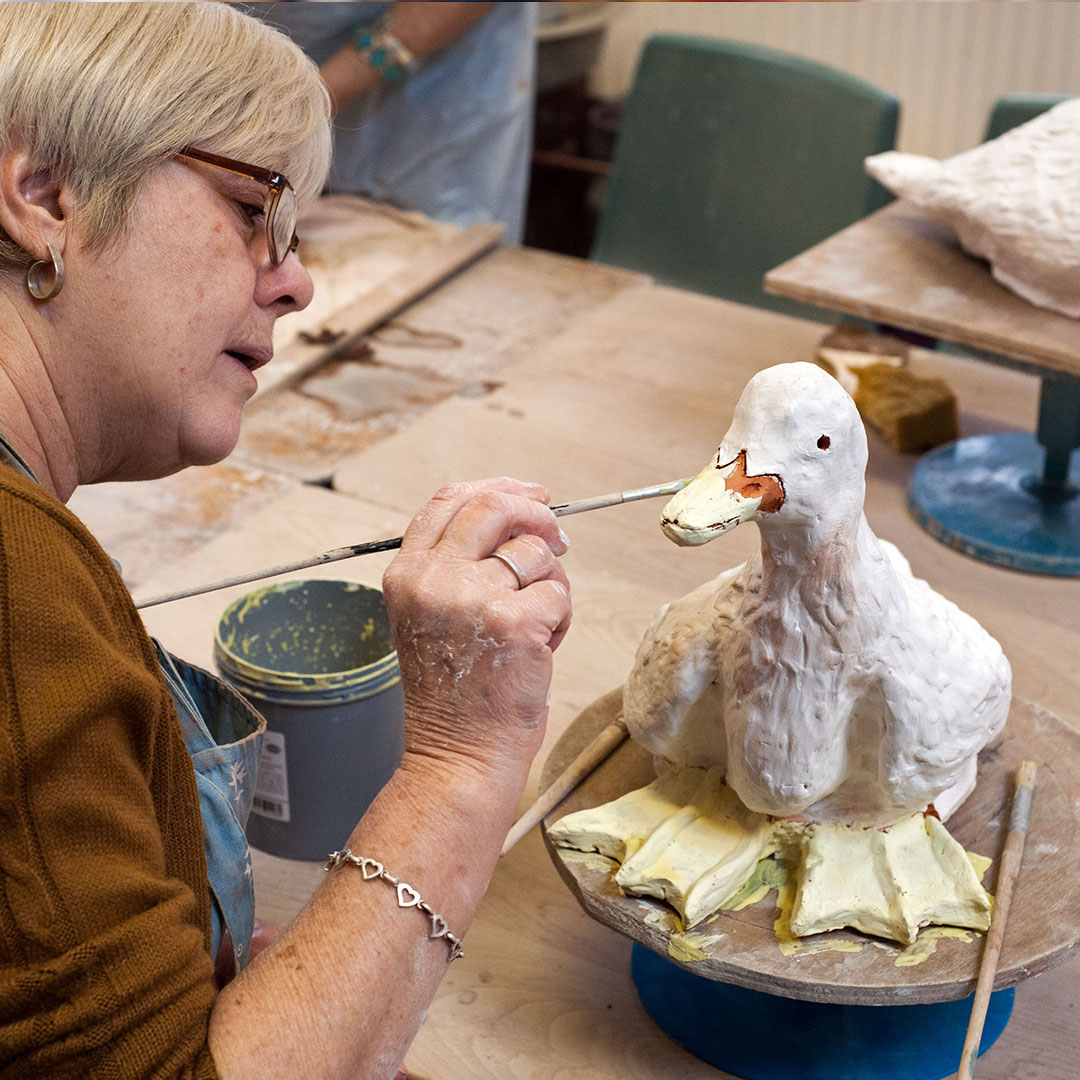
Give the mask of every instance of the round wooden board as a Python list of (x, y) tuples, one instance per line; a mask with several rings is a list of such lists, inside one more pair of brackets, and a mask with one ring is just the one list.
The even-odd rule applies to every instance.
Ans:
[[(1003, 734), (980, 754), (977, 790), (947, 823), (951, 833), (969, 850), (995, 858), (983, 884), (994, 891), (1018, 762), (1033, 759), (1039, 768), (1022, 868), (1015, 889), (994, 989), (1004, 989), (1063, 962), (1080, 944), (1080, 733), (1049, 711), (1015, 698)], [(703, 946), (706, 959), (676, 963), (703, 977), (786, 997), (843, 1004), (888, 1005), (933, 1003), (965, 997), (974, 991), (983, 934), (969, 941), (945, 937), (925, 961), (911, 966), (896, 966), (903, 946), (848, 930), (803, 939), (808, 945), (828, 939), (862, 945), (860, 952), (808, 949), (790, 957), (782, 954), (774, 937), (775, 892), (739, 912), (725, 912), (696, 931), (717, 939)], [(589, 915), (663, 955), (669, 955), (670, 921), (661, 914), (674, 911), (657, 900), (624, 896), (613, 881), (615, 862), (554, 848), (546, 830), (566, 813), (607, 802), (654, 779), (651, 755), (628, 739), (550, 814), (542, 824), (545, 842), (558, 870)], [(541, 783), (545, 788), (600, 729), (618, 717), (622, 698), (621, 688), (597, 700), (577, 717), (550, 753)]]

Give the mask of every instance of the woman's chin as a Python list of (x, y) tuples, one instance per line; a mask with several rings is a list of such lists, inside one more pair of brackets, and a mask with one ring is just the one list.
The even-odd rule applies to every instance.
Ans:
[(234, 437), (211, 444), (207, 444), (196, 449), (186, 456), (178, 468), (183, 468), (189, 466), (204, 466), (216, 464), (229, 456), (236, 445), (239, 435), (238, 430)]
[(196, 432), (181, 440), (177, 462), (172, 472), (190, 466), (203, 466), (215, 464), (228, 457), (238, 442), (240, 431), (239, 412), (236, 417), (210, 428)]

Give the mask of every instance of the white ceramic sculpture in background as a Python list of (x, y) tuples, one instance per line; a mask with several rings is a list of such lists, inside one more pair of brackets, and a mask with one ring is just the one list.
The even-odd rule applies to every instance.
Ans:
[(681, 544), (702, 544), (749, 520), (758, 523), (762, 545), (753, 557), (663, 608), (640, 645), (624, 694), (624, 715), (632, 737), (658, 757), (658, 781), (607, 805), (566, 816), (548, 832), (557, 845), (599, 852), (622, 863), (614, 879), (627, 892), (664, 898), (692, 925), (724, 902), (761, 859), (786, 847), (798, 882), (791, 929), (801, 935), (848, 925), (908, 942), (929, 921), (986, 929), (990, 905), (965, 854), (939, 822), (921, 816), (930, 803), (944, 820), (974, 789), (977, 753), (1003, 728), (1011, 699), (1011, 671), (999, 645), (976, 621), (916, 577), (896, 547), (875, 537), (863, 514), (867, 437), (854, 403), (836, 380), (811, 363), (792, 363), (764, 369), (747, 384), (714, 460), (665, 506), (661, 520), (667, 536)]
[(943, 161), (894, 150), (865, 159), (866, 171), (896, 195), (908, 200), (927, 215), (954, 229), (962, 246), (971, 253), (988, 259), (994, 279), (1029, 302), (1074, 318), (1080, 318), (1080, 97), (1062, 102), (1045, 113), (987, 143)]

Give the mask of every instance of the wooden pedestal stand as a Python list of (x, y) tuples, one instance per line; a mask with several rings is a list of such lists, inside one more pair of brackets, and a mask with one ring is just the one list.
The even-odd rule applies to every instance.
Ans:
[[(546, 830), (568, 812), (602, 804), (654, 779), (650, 754), (628, 740), (543, 822), (544, 836), (556, 867), (588, 914), (664, 958), (698, 979), (755, 992), (729, 1000), (731, 1029), (725, 1030), (717, 1002), (704, 1006), (701, 1030), (674, 1030), (674, 1019), (684, 1016), (692, 997), (685, 982), (665, 988), (673, 1025), (651, 1008), (642, 980), (657, 976), (654, 958), (635, 957), (635, 981), (646, 1005), (666, 1030), (711, 1063), (755, 1080), (796, 1076), (811, 1080), (814, 1076), (935, 1080), (956, 1068), (966, 1026), (969, 995), (974, 991), (982, 940), (939, 939), (933, 952), (920, 964), (897, 966), (903, 946), (845, 930), (803, 939), (810, 947), (791, 957), (781, 953), (774, 934), (775, 894), (738, 912), (726, 912), (698, 930), (703, 937), (692, 942), (705, 959), (684, 961), (677, 958), (679, 938), (672, 910), (654, 899), (625, 897), (613, 881), (615, 864), (552, 847)], [(1037, 705), (1015, 698), (1004, 733), (980, 755), (977, 789), (947, 825), (965, 849), (995, 858), (984, 883), (993, 892), (1017, 764), (1026, 757), (1037, 762), (1040, 775), (1023, 867), (1015, 890), (1008, 928), (994, 986), (1002, 991), (1065, 960), (1080, 944), (1080, 733)], [(546, 763), (542, 784), (549, 782), (600, 729), (616, 718), (621, 707), (621, 689), (604, 696), (580, 714), (555, 747)], [(815, 1024), (788, 1046), (780, 1029), (770, 1043), (748, 1045), (762, 1003), (775, 1010), (778, 998), (809, 1003), (811, 1016), (791, 1014), (789, 1024)], [(818, 1074), (809, 1060), (787, 1061), (796, 1045), (805, 1052), (826, 1046), (859, 1071), (840, 1073), (834, 1063)], [(854, 1019), (851, 1008), (820, 1009), (824, 1006), (938, 1006), (920, 1017), (906, 1010), (866, 1010), (878, 1020), (874, 1030)], [(1006, 1022), (1012, 996), (998, 1001), (991, 1017), (985, 1048)], [(812, 945), (825, 939), (862, 947), (858, 952), (815, 951)], [(717, 1058), (707, 1052), (714, 1043), (735, 1053)], [(751, 1059), (764, 1062), (758, 1071), (746, 1071), (740, 1062)], [(942, 1030), (933, 1035), (930, 1021), (936, 1017)], [(693, 1040), (701, 1034), (705, 1052)], [(905, 1036), (912, 1046), (897, 1046)]]

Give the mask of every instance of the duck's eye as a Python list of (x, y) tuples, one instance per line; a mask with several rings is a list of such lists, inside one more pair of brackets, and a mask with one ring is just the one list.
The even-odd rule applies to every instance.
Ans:
[(827, 450), (830, 446), (831, 441), (828, 435), (821, 435), (817, 441), (817, 447), (822, 450)]

